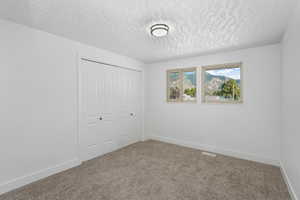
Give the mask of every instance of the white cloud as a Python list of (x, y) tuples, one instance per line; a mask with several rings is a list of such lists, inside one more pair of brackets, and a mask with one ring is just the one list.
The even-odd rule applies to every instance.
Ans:
[(206, 72), (212, 75), (219, 76), (223, 76), (228, 77), (234, 79), (240, 79), (240, 68), (233, 68), (229, 69), (223, 69), (211, 70), (207, 70)]

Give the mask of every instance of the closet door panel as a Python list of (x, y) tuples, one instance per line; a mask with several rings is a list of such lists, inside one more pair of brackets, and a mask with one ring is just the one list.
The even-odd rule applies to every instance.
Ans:
[(132, 71), (130, 71), (129, 78), (130, 76), (129, 92), (130, 94), (128, 104), (129, 109), (130, 113), (130, 119), (128, 123), (129, 123), (130, 142), (132, 143), (136, 142), (140, 140), (141, 130), (140, 122), (141, 116), (141, 111), (140, 113), (141, 107), (141, 93), (142, 95), (141, 86), (141, 81), (140, 76), (142, 75), (138, 72)]
[(81, 151), (81, 156), (85, 160), (90, 159), (102, 153), (99, 138), (100, 127), (99, 126), (99, 101), (100, 103), (99, 94), (99, 78), (100, 80), (102, 75), (101, 70), (95, 63), (90, 63), (82, 61), (81, 76), (82, 83), (81, 88), (81, 97), (82, 107), (80, 115), (82, 121), (83, 126), (81, 128), (83, 134), (80, 135)]

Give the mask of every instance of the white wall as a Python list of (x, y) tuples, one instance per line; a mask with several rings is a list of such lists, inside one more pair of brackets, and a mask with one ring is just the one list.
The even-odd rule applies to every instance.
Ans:
[(77, 59), (77, 53), (97, 59), (101, 61), (134, 68), (140, 68), (141, 63), (135, 60), (106, 51), (87, 46), (56, 36), (5, 21), (0, 20), (0, 102), (0, 132), (1, 136), (0, 143), (0, 193), (1, 193), (63, 169), (79, 164), (77, 148)]
[[(146, 117), (146, 133), (147, 137), (199, 148), (245, 158), (274, 164), (278, 164), (279, 159), (280, 115), (280, 44), (218, 54), (214, 55), (195, 57), (187, 59), (174, 60), (169, 62), (157, 63), (146, 66), (146, 86), (145, 93), (146, 105), (145, 109)], [(243, 62), (244, 76), (244, 103), (239, 105), (202, 104), (199, 97), (197, 104), (187, 103), (166, 103), (166, 70), (174, 68), (184, 68), (214, 64), (231, 63), (233, 62)]]
[(299, 118), (300, 110), (300, 89), (299, 91), (300, 69), (300, 3), (298, 3), (298, 7), (295, 8), (295, 13), (291, 20), (287, 31), (284, 37), (282, 44), (282, 133), (281, 138), (282, 142), (281, 147), (281, 157), (282, 165), (285, 171), (287, 178), (295, 196), (297, 195), (300, 200), (300, 133), (299, 129), (300, 117)]

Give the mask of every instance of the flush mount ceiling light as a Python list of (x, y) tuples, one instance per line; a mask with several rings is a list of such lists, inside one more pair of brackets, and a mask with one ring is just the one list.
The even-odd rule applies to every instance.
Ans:
[(156, 24), (152, 25), (150, 29), (151, 29), (151, 35), (155, 36), (156, 37), (163, 37), (167, 35), (169, 30), (169, 27), (165, 24)]

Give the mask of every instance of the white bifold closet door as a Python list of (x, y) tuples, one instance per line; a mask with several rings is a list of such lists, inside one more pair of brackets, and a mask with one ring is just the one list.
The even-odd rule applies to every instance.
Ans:
[(84, 60), (81, 60), (80, 69), (80, 133), (79, 137), (81, 160), (87, 160), (96, 157), (136, 142), (141, 139), (141, 96), (142, 92), (141, 83), (141, 72)]

